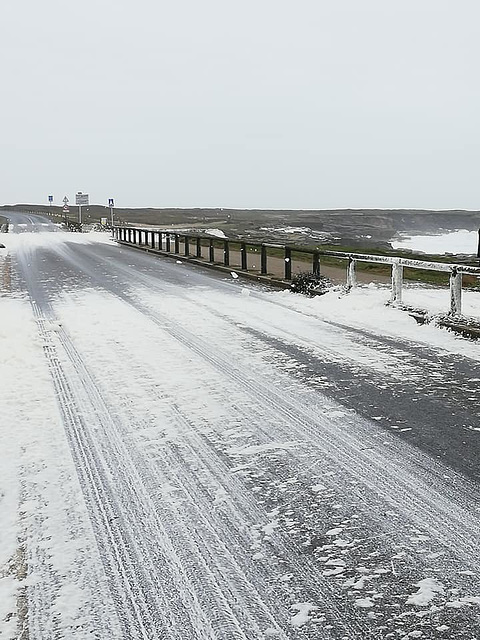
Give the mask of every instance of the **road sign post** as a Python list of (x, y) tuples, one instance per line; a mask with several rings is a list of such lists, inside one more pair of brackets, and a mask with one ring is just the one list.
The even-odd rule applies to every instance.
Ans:
[(75, 198), (75, 202), (78, 207), (78, 221), (81, 226), (82, 223), (82, 209), (81, 211), (82, 206), (88, 206), (89, 204), (89, 195), (83, 193), (79, 191), (78, 193), (77, 191)]
[(64, 221), (67, 226), (68, 224), (68, 220), (69, 206), (68, 207), (69, 200), (67, 196), (64, 196), (63, 200), (64, 206), (63, 205)]
[(109, 198), (108, 201), (108, 205), (110, 209), (111, 222), (112, 234), (112, 238), (114, 235), (114, 200), (113, 198)]

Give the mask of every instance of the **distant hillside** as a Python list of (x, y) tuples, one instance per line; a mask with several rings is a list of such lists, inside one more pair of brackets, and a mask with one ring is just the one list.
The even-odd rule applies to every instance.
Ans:
[[(467, 211), (457, 210), (441, 211), (392, 209), (388, 210), (368, 209), (314, 210), (259, 210), (194, 208), (190, 209), (162, 208), (115, 208), (115, 220), (125, 223), (169, 227), (178, 225), (197, 228), (219, 227), (228, 235), (255, 238), (289, 238), (296, 241), (305, 241), (344, 243), (366, 246), (385, 246), (399, 233), (436, 233), (458, 229), (477, 230), (480, 226), (480, 211)], [(97, 205), (81, 208), (84, 222), (99, 221), (101, 217), (109, 217), (109, 208)], [(49, 206), (20, 204), (12, 206), (4, 205), (0, 210), (18, 210), (49, 215)], [(75, 220), (78, 207), (70, 206), (70, 217)], [(51, 211), (59, 215), (61, 207), (52, 207)], [(302, 232), (296, 233), (299, 228)]]

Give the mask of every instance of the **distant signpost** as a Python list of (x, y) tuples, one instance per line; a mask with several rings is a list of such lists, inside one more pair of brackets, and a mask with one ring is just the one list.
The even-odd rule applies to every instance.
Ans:
[(113, 232), (114, 224), (114, 200), (113, 198), (109, 198), (108, 201), (108, 205), (110, 209), (111, 220), (112, 236), (113, 237), (114, 230)]
[(68, 224), (68, 218), (69, 208), (68, 203), (69, 205), (69, 200), (67, 196), (64, 196), (63, 201), (64, 204), (63, 209), (64, 218), (65, 224)]
[(89, 195), (80, 191), (76, 193), (75, 198), (75, 202), (78, 207), (78, 221), (80, 225), (82, 222), (82, 218), (81, 207), (84, 206), (88, 206), (89, 204)]

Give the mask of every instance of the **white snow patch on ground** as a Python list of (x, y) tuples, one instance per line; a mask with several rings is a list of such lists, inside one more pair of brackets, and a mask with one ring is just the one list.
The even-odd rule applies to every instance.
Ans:
[(261, 231), (278, 232), (290, 234), (308, 234), (311, 232), (311, 228), (307, 227), (300, 227), (286, 226), (284, 227), (264, 227), (260, 228)]
[(429, 254), (437, 254), (439, 255), (448, 253), (459, 254), (476, 254), (478, 245), (478, 232), (474, 231), (458, 230), (457, 231), (440, 235), (422, 235), (406, 237), (396, 240), (391, 243), (394, 249), (408, 249)]
[(298, 611), (295, 615), (290, 618), (290, 624), (294, 627), (298, 628), (302, 626), (311, 620), (310, 613), (319, 609), (314, 605), (307, 602), (297, 603), (291, 605), (291, 609)]
[(226, 237), (225, 233), (221, 230), (216, 228), (212, 228), (210, 229), (206, 229), (205, 232), (206, 234), (214, 236), (221, 238), (226, 238)]
[(426, 578), (416, 583), (418, 590), (407, 598), (406, 604), (410, 604), (423, 607), (429, 605), (434, 598), (438, 594), (442, 595), (445, 591), (443, 584), (433, 578)]
[(467, 605), (480, 605), (480, 596), (465, 596), (453, 601), (446, 602), (446, 606), (450, 608), (460, 608)]
[(343, 532), (343, 528), (341, 527), (337, 527), (339, 528), (335, 528), (328, 530), (325, 534), (325, 535), (330, 536), (336, 536), (342, 533)]
[(370, 598), (360, 598), (355, 600), (355, 606), (361, 608), (370, 608), (374, 606), (374, 601)]

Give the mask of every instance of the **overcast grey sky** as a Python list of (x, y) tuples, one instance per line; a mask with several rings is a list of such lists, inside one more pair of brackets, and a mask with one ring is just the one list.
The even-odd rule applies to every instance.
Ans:
[(58, 204), (66, 193), (72, 201), (77, 189), (91, 194), (92, 202), (104, 203), (112, 195), (119, 206), (206, 206), (260, 208), (411, 207), (432, 208), (480, 208), (480, 88), (478, 67), (480, 59), (480, 3), (476, 0), (21, 0), (3, 0), (0, 10), (2, 59), (0, 113), (1, 117), (0, 202), (45, 202), (51, 192)]

